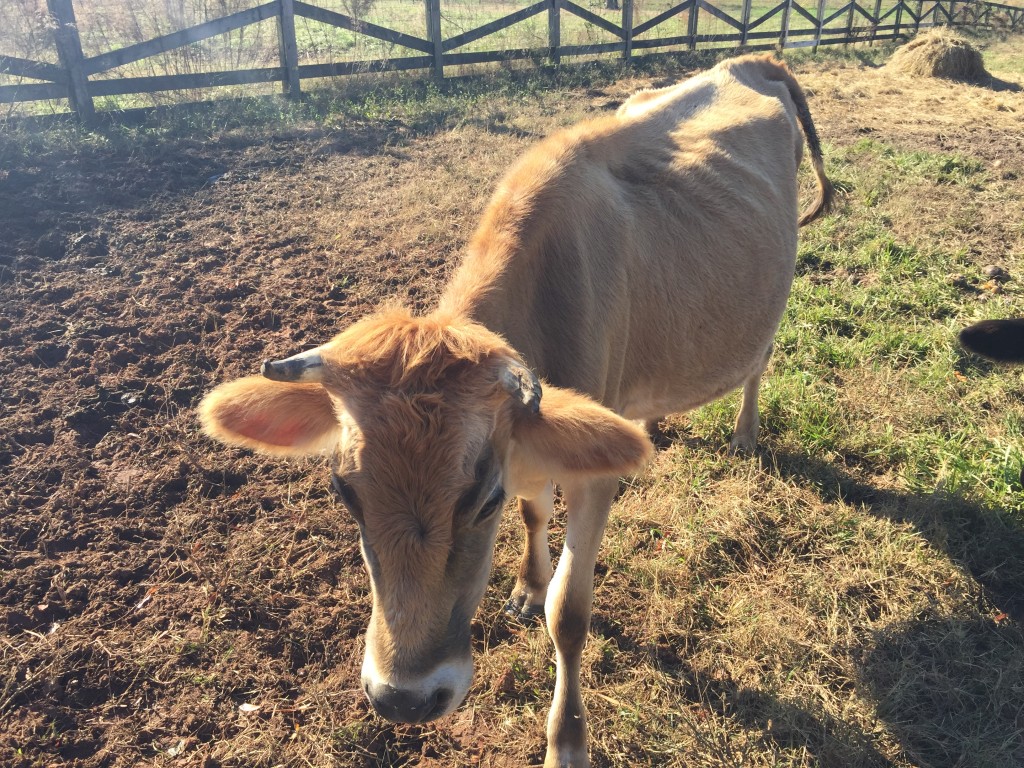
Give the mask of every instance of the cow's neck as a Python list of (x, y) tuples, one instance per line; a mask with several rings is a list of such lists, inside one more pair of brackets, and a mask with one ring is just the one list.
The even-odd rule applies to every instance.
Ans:
[(437, 312), (457, 322), (461, 320), (478, 323), (504, 337), (529, 365), (544, 367), (535, 340), (537, 314), (535, 282), (528, 279), (530, 270), (526, 269), (532, 249), (517, 236), (499, 230), (486, 231), (482, 225), (467, 250), (462, 263), (450, 280), (441, 298)]

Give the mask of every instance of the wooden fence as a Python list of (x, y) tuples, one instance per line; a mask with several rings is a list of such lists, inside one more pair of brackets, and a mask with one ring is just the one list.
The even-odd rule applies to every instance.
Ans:
[[(444, 39), (441, 27), (441, 0), (424, 0), (425, 37), (414, 36), (298, 0), (271, 0), (255, 7), (149, 40), (88, 57), (83, 54), (72, 0), (47, 0), (59, 65), (10, 56), (0, 56), (0, 74), (42, 82), (0, 85), (0, 103), (67, 98), (72, 111), (87, 122), (95, 117), (95, 97), (273, 82), (281, 82), (286, 96), (298, 97), (303, 79), (371, 72), (423, 69), (443, 79), (445, 67), (532, 58), (546, 59), (557, 64), (562, 57), (619, 52), (625, 59), (664, 49), (791, 48), (902, 38), (930, 25), (951, 25), (1024, 31), (1024, 8), (983, 1), (931, 0), (863, 0), (874, 5), (869, 8), (854, 0), (836, 10), (826, 11), (826, 0), (816, 0), (816, 6), (809, 9), (796, 0), (781, 0), (771, 9), (752, 19), (753, 0), (743, 0), (739, 19), (706, 0), (686, 0), (634, 26), (633, 0), (621, 0), (621, 23), (616, 23), (570, 0), (541, 0), (489, 23)], [(280, 65), (267, 68), (90, 80), (90, 76), (272, 18), (277, 19)], [(300, 64), (294, 17), (302, 17), (410, 49), (421, 55), (319, 64)], [(541, 13), (547, 15), (548, 47), (462, 52), (457, 50)], [(611, 35), (614, 41), (581, 45), (562, 45), (560, 32), (563, 13), (575, 16)], [(644, 34), (674, 19), (686, 18), (686, 35), (640, 38)], [(730, 31), (719, 34), (699, 34), (698, 19), (706, 14), (723, 23)], [(777, 30), (767, 22), (778, 18)]]

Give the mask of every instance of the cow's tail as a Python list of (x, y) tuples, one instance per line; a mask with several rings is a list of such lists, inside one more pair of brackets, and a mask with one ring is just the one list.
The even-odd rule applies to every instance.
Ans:
[(779, 70), (779, 77), (786, 85), (796, 109), (798, 119), (804, 134), (812, 166), (818, 183), (817, 196), (813, 203), (804, 210), (799, 219), (798, 223), (801, 227), (815, 220), (829, 211), (834, 203), (835, 190), (825, 173), (821, 144), (809, 110), (805, 94), (790, 70), (781, 62), (771, 61)]

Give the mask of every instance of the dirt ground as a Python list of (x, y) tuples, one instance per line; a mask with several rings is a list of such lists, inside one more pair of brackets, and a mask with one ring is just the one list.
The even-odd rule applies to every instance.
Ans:
[[(547, 122), (531, 131), (529, 115), (496, 114), (415, 130), (398, 122), (299, 127), (276, 135), (226, 131), (213, 140), (167, 139), (130, 152), (103, 142), (24, 158), (0, 170), (0, 689), (0, 764), (14, 768), (43, 765), (109, 768), (142, 765), (274, 765), (306, 728), (331, 729), (334, 750), (351, 755), (352, 764), (429, 764), (448, 750), (479, 756), (503, 738), (457, 715), (430, 729), (376, 727), (374, 739), (347, 744), (357, 724), (373, 721), (357, 685), (369, 603), (353, 523), (332, 503), (324, 467), (267, 460), (216, 445), (200, 435), (192, 408), (213, 384), (255, 370), (265, 357), (284, 357), (322, 340), (387, 299), (428, 306), (467, 237), (502, 166), (558, 122), (550, 99), (539, 107)], [(901, 85), (880, 69), (850, 62), (800, 66), (824, 141), (846, 145), (867, 136), (922, 149), (969, 152), (1012, 179), (1024, 176), (1024, 99), (1018, 91), (930, 83)], [(490, 614), (515, 576), (512, 556), (501, 561), (477, 630), (478, 650), (515, 640), (520, 630)], [(584, 112), (608, 110), (644, 80), (562, 95)], [(514, 699), (514, 682), (477, 681), (476, 686)], [(298, 751), (293, 759), (319, 765), (324, 756)], [(963, 108), (965, 100), (985, 111), (984, 122)], [(540, 734), (530, 759), (541, 757)], [(506, 526), (500, 547), (515, 536)]]

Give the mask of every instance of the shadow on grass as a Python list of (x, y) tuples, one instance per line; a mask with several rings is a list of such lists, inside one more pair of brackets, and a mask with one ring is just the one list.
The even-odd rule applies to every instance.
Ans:
[(1024, 732), (1019, 725), (1024, 712), (1020, 691), (1024, 688), (1024, 635), (1019, 627), (1024, 618), (1024, 529), (1001, 510), (980, 505), (958, 495), (939, 492), (919, 494), (881, 489), (839, 468), (803, 455), (776, 453), (764, 459), (770, 470), (784, 478), (814, 485), (824, 501), (841, 501), (874, 515), (913, 525), (931, 544), (969, 571), (983, 588), (986, 602), (967, 615), (951, 616), (928, 612), (873, 633), (860, 649), (850, 649), (858, 660), (859, 684), (877, 703), (877, 714), (888, 724), (912, 763), (927, 766), (995, 766), (1024, 765)]
[(1015, 93), (1024, 90), (1024, 87), (1017, 83), (1000, 79), (996, 77), (990, 77), (982, 81), (978, 84), (997, 92), (1006, 91)]
[[(1022, 706), (1019, 693), (1024, 675), (1024, 638), (1016, 625), (997, 625), (990, 621), (929, 618), (891, 627), (878, 634), (861, 660), (859, 686), (876, 701), (878, 717), (885, 721), (911, 764), (925, 766), (1021, 766), (1024, 755), (1024, 738), (1019, 727)], [(743, 726), (762, 731), (761, 747), (769, 751), (805, 750), (819, 766), (851, 768), (885, 768), (895, 764), (872, 745), (872, 736), (854, 725), (733, 681), (696, 676), (686, 680), (689, 698)]]
[(864, 67), (868, 69), (881, 69), (885, 63), (878, 60), (878, 55), (872, 51), (858, 49), (853, 54), (854, 58)]
[(1024, 764), (1024, 735), (1020, 727), (1023, 705), (1020, 692), (1024, 684), (1024, 638), (1018, 626), (1008, 622), (996, 623), (981, 617), (969, 618), (927, 617), (888, 627), (872, 637), (872, 646), (862, 659), (859, 682), (877, 702), (877, 712), (897, 736), (904, 751), (914, 764), (925, 766), (1018, 766)]
[(801, 454), (776, 452), (763, 459), (767, 469), (785, 479), (813, 485), (824, 501), (839, 501), (862, 508), (873, 515), (912, 524), (936, 550), (942, 551), (968, 571), (982, 586), (994, 606), (1018, 622), (1024, 622), (1024, 529), (1001, 509), (980, 505), (957, 494), (938, 492), (921, 494), (877, 488), (864, 480), (831, 464)]
[[(728, 679), (715, 679), (689, 672), (685, 681), (689, 698), (744, 727), (762, 732), (761, 748), (769, 752), (800, 750), (813, 760), (813, 764), (829, 768), (888, 768), (895, 765), (872, 745), (870, 735), (864, 733), (857, 727), (824, 713), (814, 712), (761, 690), (745, 686)], [(733, 756), (727, 764), (743, 764)]]

